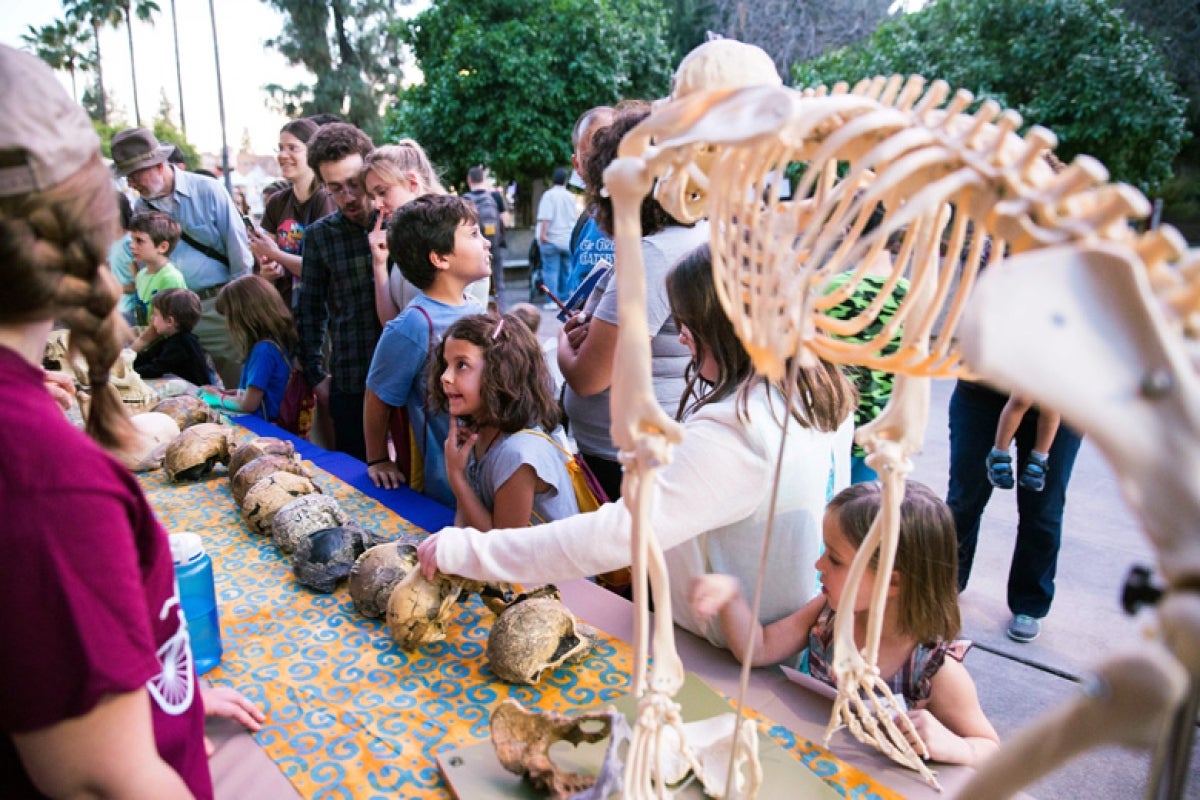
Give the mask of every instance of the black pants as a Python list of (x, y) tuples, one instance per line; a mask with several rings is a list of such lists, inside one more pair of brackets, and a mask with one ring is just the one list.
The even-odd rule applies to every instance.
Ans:
[(350, 393), (331, 388), (329, 404), (334, 430), (334, 446), (336, 450), (352, 456), (362, 461), (366, 460), (365, 438), (363, 420), (365, 392)]
[(594, 474), (607, 495), (609, 501), (616, 501), (621, 495), (621, 486), (623, 474), (621, 464), (617, 461), (581, 452), (584, 461)]

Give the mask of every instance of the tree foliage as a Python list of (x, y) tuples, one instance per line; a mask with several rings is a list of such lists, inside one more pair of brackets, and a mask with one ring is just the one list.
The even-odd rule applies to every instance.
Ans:
[(796, 85), (830, 84), (883, 74), (918, 74), (973, 91), (979, 100), (989, 97), (1021, 113), (1026, 125), (1037, 124), (1053, 130), (1059, 138), (1058, 154), (1066, 161), (1083, 152), (1099, 158), (1108, 168), (1113, 179), (1132, 183), (1151, 195), (1170, 174), (1172, 161), (1186, 139), (1185, 101), (1166, 74), (1163, 59), (1145, 33), (1105, 0), (1043, 0), (1034, 4), (1021, 0), (939, 0), (921, 11), (888, 21), (863, 43), (828, 54), (792, 69)]
[(675, 63), (693, 48), (706, 40), (706, 34), (710, 32), (759, 46), (772, 57), (781, 75), (787, 75), (792, 64), (813, 58), (832, 48), (847, 46), (869, 36), (886, 17), (893, 0), (756, 0), (663, 0), (669, 12), (668, 40), (673, 50)]
[(410, 0), (330, 0), (323, 2), (308, 0), (267, 0), (268, 4), (282, 12), (285, 18), (282, 33), (266, 43), (279, 51), (290, 64), (303, 66), (316, 77), (315, 83), (286, 87), (271, 83), (265, 87), (286, 114), (293, 116), (327, 113), (338, 114), (374, 138), (382, 132), (382, 109), (394, 102), (398, 94), (402, 75), (403, 55), (399, 34), (404, 22), (398, 20), (396, 10)]
[(76, 74), (93, 70), (95, 66), (95, 56), (90, 44), (91, 32), (76, 19), (58, 20), (40, 27), (29, 25), (21, 37), (27, 48), (54, 69), (68, 72), (71, 78), (73, 97), (77, 100)]
[(1141, 25), (1159, 41), (1160, 47), (1166, 59), (1171, 76), (1189, 98), (1193, 126), (1200, 125), (1200, 44), (1200, 4), (1194, 0), (1119, 0), (1119, 4), (1134, 21)]
[(505, 178), (547, 176), (554, 166), (568, 164), (571, 152), (570, 133), (577, 116), (594, 105), (611, 104), (623, 98), (657, 98), (669, 89), (670, 53), (664, 42), (665, 20), (658, 0), (437, 0), (407, 26), (405, 33), (425, 80), (406, 91), (399, 106), (388, 115), (388, 141), (409, 135), (422, 143), (434, 161), (448, 170), (447, 179), (460, 184), (469, 166), (484, 163)]

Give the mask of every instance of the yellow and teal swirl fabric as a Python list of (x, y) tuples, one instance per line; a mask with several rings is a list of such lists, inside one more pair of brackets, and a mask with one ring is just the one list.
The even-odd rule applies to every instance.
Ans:
[[(546, 674), (538, 687), (512, 686), (491, 676), (484, 653), (493, 615), (475, 598), (462, 605), (448, 627), (446, 640), (409, 653), (395, 646), (381, 621), (359, 617), (344, 586), (330, 596), (312, 592), (294, 581), (288, 561), (268, 538), (249, 533), (232, 500), (223, 468), (209, 478), (190, 484), (170, 484), (161, 470), (139, 476), (148, 498), (169, 532), (199, 532), (214, 563), (224, 649), (221, 665), (206, 676), (215, 683), (231, 685), (261, 705), (268, 720), (255, 738), (304, 798), (450, 798), (434, 757), (443, 750), (475, 744), (488, 738), (490, 710), (507, 696), (538, 709), (573, 712), (609, 702), (627, 692), (632, 656), (629, 644), (604, 636), (586, 661)], [(816, 745), (756, 715), (760, 727), (846, 797), (882, 800), (899, 797)], [(383, 533), (425, 535), (396, 514), (329, 474), (314, 468), (317, 484), (361, 524)]]

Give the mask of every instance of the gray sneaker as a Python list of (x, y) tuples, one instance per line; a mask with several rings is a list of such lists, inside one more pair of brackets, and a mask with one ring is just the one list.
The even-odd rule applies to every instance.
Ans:
[(1039, 619), (1023, 614), (1016, 614), (1011, 620), (1006, 631), (1007, 635), (1011, 640), (1021, 643), (1028, 643), (1039, 637), (1041, 630), (1041, 623)]

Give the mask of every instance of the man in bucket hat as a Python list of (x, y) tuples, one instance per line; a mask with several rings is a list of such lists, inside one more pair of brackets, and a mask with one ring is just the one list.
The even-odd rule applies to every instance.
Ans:
[(152, 132), (144, 128), (130, 128), (114, 134), (111, 144), (114, 171), (141, 195), (135, 210), (156, 210), (166, 213), (180, 224), (183, 236), (172, 254), (172, 261), (183, 274), (188, 287), (201, 297), (203, 317), (194, 330), (225, 384), (236, 386), (239, 380), (242, 357), (230, 339), (224, 320), (215, 310), (216, 295), (229, 280), (248, 272), (253, 263), (247, 233), (232, 199), (218, 181), (183, 170), (169, 163), (174, 146), (160, 144)]

